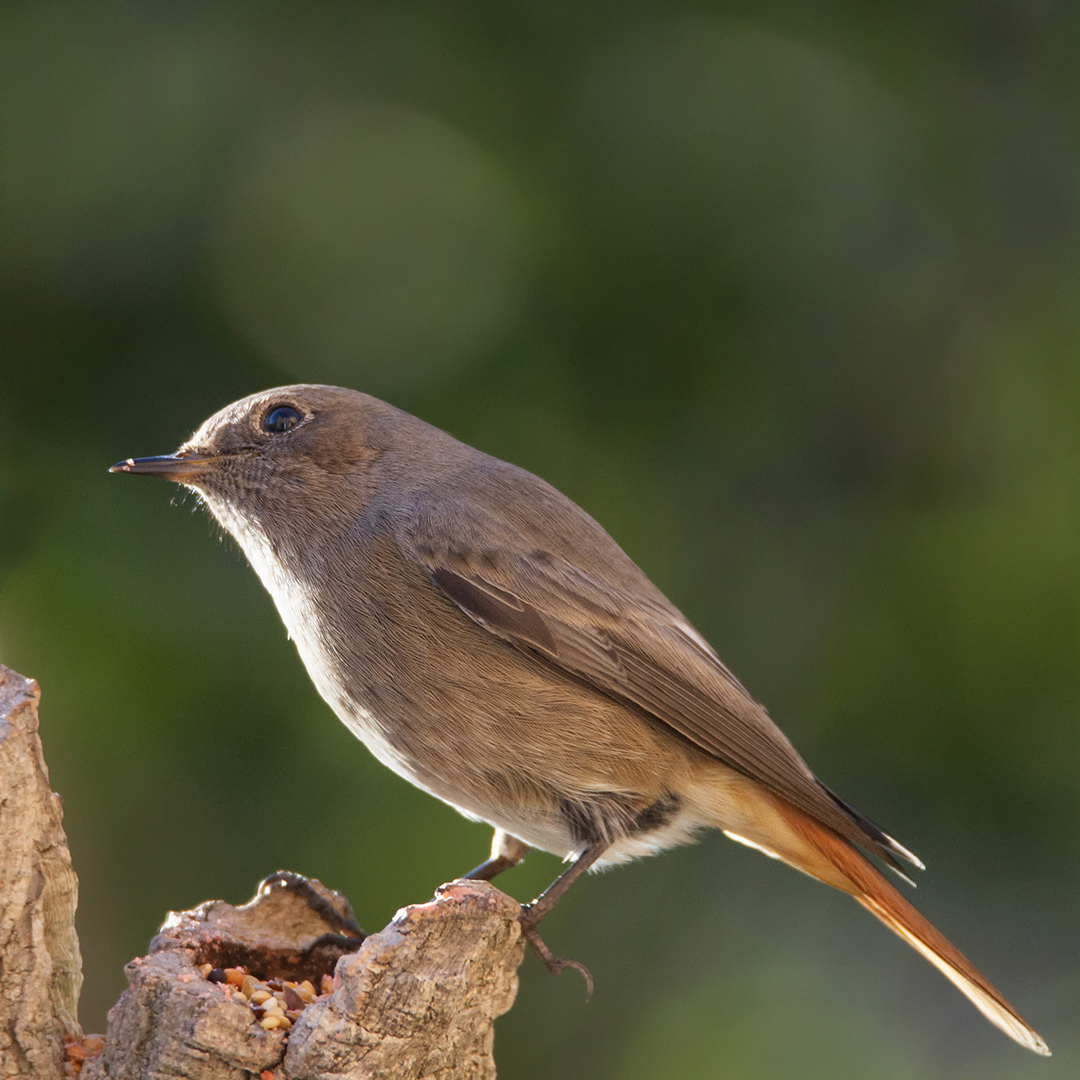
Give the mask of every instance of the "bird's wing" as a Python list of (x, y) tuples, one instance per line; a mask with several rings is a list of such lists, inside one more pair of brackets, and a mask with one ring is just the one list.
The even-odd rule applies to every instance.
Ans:
[[(840, 800), (816, 779), (784, 734), (719, 659), (705, 640), (594, 521), (553, 489), (543, 484), (535, 516), (517, 509), (512, 517), (500, 511), (497, 497), (444, 500), (440, 511), (426, 498), (396, 529), (403, 552), (421, 565), (436, 588), (480, 626), (541, 661), (583, 680), (612, 698), (637, 706), (718, 760), (758, 782), (851, 841), (874, 851), (896, 869), (896, 854), (922, 866), (905, 848)], [(576, 516), (577, 536), (567, 537), (546, 517), (555, 509), (565, 514), (570, 507)], [(510, 526), (516, 542), (512, 545), (493, 541)], [(567, 554), (577, 547), (586, 557), (578, 560)], [(503, 517), (493, 529), (491, 514)]]

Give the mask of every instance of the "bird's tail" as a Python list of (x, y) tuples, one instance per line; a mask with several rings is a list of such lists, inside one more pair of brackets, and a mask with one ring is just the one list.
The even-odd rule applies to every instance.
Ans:
[(1050, 1054), (1047, 1044), (1023, 1019), (1004, 997), (960, 951), (905, 899), (852, 844), (801, 811), (776, 798), (775, 806), (794, 834), (803, 841), (803, 851), (787, 850), (777, 853), (781, 858), (807, 873), (850, 893), (857, 901), (943, 973), (989, 1020), (1017, 1042), (1042, 1055)]

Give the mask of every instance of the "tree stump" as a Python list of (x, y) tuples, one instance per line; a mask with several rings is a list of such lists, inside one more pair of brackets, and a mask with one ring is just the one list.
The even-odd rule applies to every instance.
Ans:
[[(523, 950), (518, 904), (486, 883), (465, 881), (442, 886), (432, 902), (403, 908), (385, 930), (366, 937), (354, 953), (336, 933), (340, 924), (322, 919), (297, 892), (274, 883), (264, 886), (250, 903), (239, 908), (214, 900), (187, 912), (172, 913), (146, 955), (126, 965), (129, 988), (110, 1012), (105, 1052), (85, 1067), (82, 1080), (143, 1080), (150, 1077), (181, 1076), (199, 1080), (354, 1078), (360, 1077), (494, 1079), (492, 1020), (510, 1007), (517, 991), (517, 969)], [(245, 1002), (238, 967), (266, 985), (305, 979), (318, 988), (325, 974), (333, 988), (302, 1007), (288, 1031), (264, 1029), (250, 1001)], [(343, 898), (315, 882), (291, 874), (340, 909), (349, 910)], [(210, 982), (208, 965), (221, 977), (227, 968), (234, 982)]]
[(0, 664), (0, 1076), (7, 1080), (45, 1080), (63, 1075), (65, 1035), (78, 1037), (77, 1003), (82, 981), (81, 958), (74, 924), (78, 888), (62, 823), (62, 799), (52, 792), (38, 732), (37, 706), (40, 694), (37, 684)]
[(192, 1080), (301, 1080), (391, 1077), (397, 1080), (492, 1080), (493, 1020), (512, 1007), (524, 948), (518, 903), (485, 882), (460, 880), (441, 887), (432, 901), (403, 908), (383, 931), (364, 937), (345, 898), (316, 881), (280, 871), (265, 881), (251, 902), (238, 908), (218, 900), (169, 916), (146, 954), (125, 966), (129, 987), (110, 1012), (104, 1047), (88, 1052), (75, 1016), (82, 966), (74, 926), (77, 885), (61, 824), (60, 798), (51, 792), (37, 729), (37, 685), (0, 665), (0, 1078), (46, 1080), (79, 1074), (82, 1080), (147, 1080), (182, 1077)]

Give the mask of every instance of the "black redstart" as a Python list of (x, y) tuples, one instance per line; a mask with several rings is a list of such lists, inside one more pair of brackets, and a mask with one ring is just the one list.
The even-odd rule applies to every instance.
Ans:
[(409, 414), (361, 393), (328, 386), (293, 385), (249, 396), (212, 415), (174, 455), (121, 461), (111, 471), (157, 475), (191, 487), (241, 547), (272, 597), (320, 694), (380, 761), (422, 789), (496, 829), (490, 858), (468, 876), (489, 879), (537, 847), (574, 860), (570, 868), (521, 915), (526, 935), (554, 971), (567, 965), (547, 951), (535, 926), (575, 878), (592, 865), (620, 862), (686, 842), (702, 827), (713, 827), (851, 895), (948, 977), (988, 1019), (1025, 1047), (1047, 1055), (1046, 1044), (985, 977), (876, 870), (860, 848), (899, 870), (898, 859), (922, 868), (916, 856), (826, 788), (696, 630), (590, 516), (537, 476), (469, 447)]

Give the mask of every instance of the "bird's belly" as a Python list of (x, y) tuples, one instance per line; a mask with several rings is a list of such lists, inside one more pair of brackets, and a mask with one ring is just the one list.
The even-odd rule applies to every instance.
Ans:
[(337, 715), (379, 762), (413, 785), (450, 806), (470, 820), (481, 821), (515, 836), (531, 846), (563, 857), (578, 852), (582, 845), (575, 840), (554, 799), (546, 806), (531, 800), (527, 813), (514, 812), (519, 808), (497, 798), (493, 790), (485, 792), (476, 784), (463, 783), (462, 776), (443, 776), (420, 764), (413, 755), (399, 746), (387, 734), (386, 728), (372, 711), (357, 706), (354, 701), (330, 701)]
[[(480, 630), (471, 645), (476, 662), (456, 665), (432, 679), (429, 656), (416, 648), (422, 629), (388, 642), (373, 626), (365, 627), (364, 649), (345, 664), (310, 622), (300, 619), (292, 634), (314, 684), (333, 710), (381, 764), (471, 819), (484, 821), (534, 847), (565, 858), (600, 840), (610, 845), (602, 863), (625, 861), (686, 842), (701, 823), (690, 805), (658, 780), (685, 759), (685, 749), (674, 739), (626, 714), (622, 706), (573, 682), (559, 680)], [(444, 651), (452, 650), (460, 625), (447, 629)], [(671, 803), (672, 810), (651, 818), (637, 816)], [(497, 652), (496, 662), (482, 662), (488, 652)]]
[[(482, 821), (521, 840), (531, 847), (565, 858), (577, 856), (590, 842), (576, 833), (567, 817), (565, 801), (554, 797), (500, 799), (497, 795), (503, 785), (486, 786), (470, 783), (460, 775), (444, 777), (419, 764), (413, 756), (403, 751), (386, 736), (383, 728), (369, 711), (356, 709), (352, 702), (349, 708), (338, 712), (345, 724), (365, 745), (377, 760), (413, 785), (444, 802), (470, 820)], [(598, 868), (654, 854), (671, 847), (690, 842), (697, 831), (707, 823), (693, 804), (681, 804), (654, 827), (629, 828), (611, 838), (610, 846), (597, 864)]]

